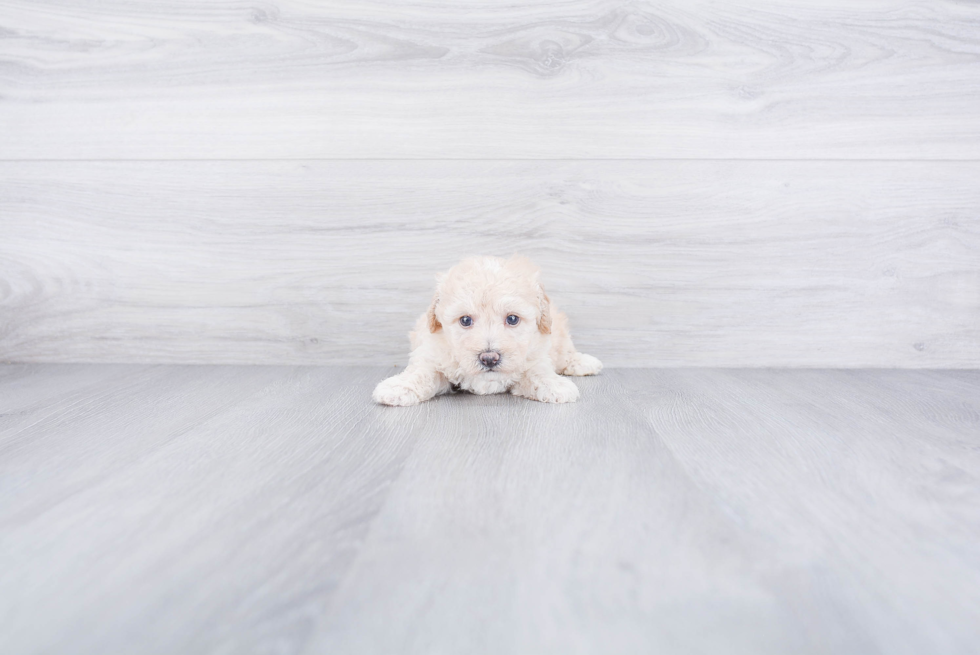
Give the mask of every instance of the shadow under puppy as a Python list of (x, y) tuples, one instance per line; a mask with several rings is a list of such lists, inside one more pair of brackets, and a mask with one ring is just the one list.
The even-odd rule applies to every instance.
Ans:
[(581, 376), (597, 374), (603, 366), (597, 358), (575, 351), (569, 332), (566, 316), (554, 309), (539, 280), (540, 269), (526, 258), (478, 257), (464, 260), (437, 278), (437, 289), (429, 310), (419, 318), (410, 336), (412, 349), (408, 366), (403, 372), (380, 382), (374, 390), (373, 398), (377, 403), (401, 406), (414, 405), (457, 388), (482, 395), (507, 392), (542, 402), (575, 402), (579, 397), (578, 386), (560, 375)]

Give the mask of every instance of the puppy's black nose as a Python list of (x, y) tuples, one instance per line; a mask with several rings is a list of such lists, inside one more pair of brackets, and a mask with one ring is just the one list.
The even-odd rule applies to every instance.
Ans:
[(499, 353), (492, 351), (487, 351), (480, 354), (479, 357), (480, 362), (487, 368), (494, 368), (499, 363), (500, 357)]

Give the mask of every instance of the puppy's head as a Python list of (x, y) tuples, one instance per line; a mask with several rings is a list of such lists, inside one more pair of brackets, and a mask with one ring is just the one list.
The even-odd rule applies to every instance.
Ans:
[(472, 376), (513, 377), (525, 370), (529, 358), (543, 348), (551, 328), (550, 303), (539, 281), (540, 270), (526, 258), (514, 257), (508, 260), (492, 257), (479, 257), (462, 261), (440, 277), (436, 293), (428, 312), (430, 332), (444, 331), (452, 355), (463, 374)]

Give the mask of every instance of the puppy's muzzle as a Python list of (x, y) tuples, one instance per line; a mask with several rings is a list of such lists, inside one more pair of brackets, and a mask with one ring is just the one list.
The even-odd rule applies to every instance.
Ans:
[(485, 351), (478, 356), (481, 363), (484, 368), (491, 370), (499, 364), (500, 360), (500, 354), (495, 351)]

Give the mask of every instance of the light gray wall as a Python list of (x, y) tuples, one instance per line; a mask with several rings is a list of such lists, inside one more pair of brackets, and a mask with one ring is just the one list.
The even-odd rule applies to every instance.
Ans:
[(527, 254), (542, 264), (550, 294), (572, 318), (576, 342), (611, 365), (980, 367), (980, 4), (953, 2), (748, 2), (742, 3), (532, 2), (510, 7), (496, 2), (318, 3), (0, 1), (0, 361), (404, 363), (412, 318), (427, 305), (434, 274), (465, 254)]

